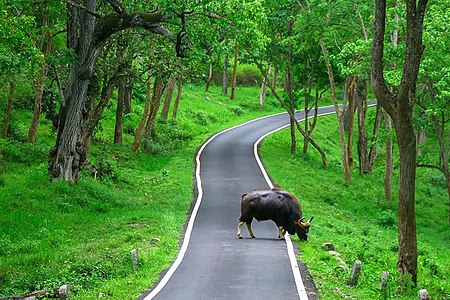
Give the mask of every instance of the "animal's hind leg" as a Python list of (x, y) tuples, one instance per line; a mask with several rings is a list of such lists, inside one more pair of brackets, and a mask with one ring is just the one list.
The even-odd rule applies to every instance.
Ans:
[(239, 239), (242, 239), (241, 230), (241, 226), (246, 222), (243, 222), (239, 220), (237, 222), (238, 227), (237, 234)]
[(255, 238), (255, 236), (252, 230), (251, 223), (251, 222), (247, 223), (246, 224), (246, 225), (248, 229), (249, 233), (252, 238)]

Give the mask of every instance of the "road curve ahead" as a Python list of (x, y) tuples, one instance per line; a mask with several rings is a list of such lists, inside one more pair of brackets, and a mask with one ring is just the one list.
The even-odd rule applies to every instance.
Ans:
[[(209, 139), (198, 152), (197, 161), (197, 181), (198, 197), (189, 222), (182, 247), (176, 261), (153, 289), (139, 298), (144, 300), (157, 299), (171, 300), (190, 299), (195, 300), (208, 299), (308, 299), (301, 280), (296, 263), (295, 257), (287, 255), (289, 250), (293, 254), (290, 238), (285, 241), (277, 239), (278, 229), (272, 221), (252, 222), (256, 239), (251, 239), (243, 225), (243, 239), (237, 239), (237, 220), (240, 215), (240, 200), (243, 193), (256, 189), (263, 189), (271, 187), (271, 183), (267, 181), (254, 154), (255, 143), (262, 137), (288, 124), (290, 118), (284, 113), (255, 120), (222, 132)], [(334, 111), (333, 107), (320, 108), (320, 114), (327, 114)], [(304, 119), (304, 113), (301, 111), (296, 114), (298, 120)]]

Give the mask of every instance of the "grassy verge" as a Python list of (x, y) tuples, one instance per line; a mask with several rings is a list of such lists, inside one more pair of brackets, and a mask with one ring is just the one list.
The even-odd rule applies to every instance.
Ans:
[[(398, 247), (397, 238), (397, 199), (390, 203), (385, 202), (383, 186), (384, 166), (384, 150), (381, 144), (378, 149), (377, 167), (372, 174), (361, 175), (354, 169), (352, 173), (352, 185), (345, 184), (341, 167), (336, 117), (332, 115), (320, 119), (314, 133), (314, 138), (326, 151), (329, 164), (327, 169), (322, 168), (319, 156), (311, 146), (307, 155), (289, 153), (290, 145), (290, 138), (287, 130), (276, 133), (264, 140), (260, 153), (269, 172), (277, 184), (297, 195), (302, 203), (304, 213), (307, 217), (315, 215), (308, 242), (298, 242), (301, 253), (300, 259), (307, 264), (313, 279), (319, 290), (321, 299), (417, 299), (417, 289), (427, 288), (432, 299), (450, 299), (450, 243), (449, 226), (447, 222), (447, 197), (444, 177), (437, 171), (426, 169), (417, 169), (416, 200), (418, 247), (419, 254), (418, 269), (418, 288), (401, 291), (397, 282), (396, 264)], [(350, 270), (356, 259), (362, 261), (362, 271), (357, 287), (351, 287), (348, 283), (350, 272), (338, 267), (340, 261), (321, 248), (324, 242), (332, 242)], [(387, 295), (382, 295), (379, 289), (381, 273), (385, 271), (390, 273), (389, 289)], [(395, 166), (394, 200), (398, 190), (398, 162)]]
[[(111, 299), (134, 299), (153, 284), (162, 270), (170, 266), (179, 249), (179, 240), (193, 197), (193, 183), (194, 155), (198, 146), (213, 133), (254, 118), (281, 111), (273, 98), (267, 97), (265, 109), (260, 109), (258, 101), (259, 88), (239, 88), (233, 101), (220, 95), (220, 87), (213, 87), (210, 93), (203, 92), (204, 87), (190, 86), (185, 87), (176, 122), (158, 122), (155, 139), (144, 142), (141, 153), (137, 154), (131, 151), (134, 130), (142, 112), (142, 103), (134, 103), (133, 112), (125, 117), (123, 145), (112, 145), (115, 109), (113, 104), (108, 110), (93, 138), (90, 155), (91, 162), (101, 171), (94, 177), (85, 169), (81, 181), (72, 186), (62, 182), (50, 183), (47, 174), (47, 154), (55, 139), (50, 122), (42, 119), (39, 129), (37, 145), (25, 143), (30, 113), (18, 110), (14, 111), (10, 138), (0, 142), (0, 296), (20, 294), (35, 290), (50, 289), (66, 284), (74, 286), (74, 299), (95, 299), (101, 293)], [(137, 271), (133, 270), (130, 254), (131, 249), (137, 249), (139, 267)]]

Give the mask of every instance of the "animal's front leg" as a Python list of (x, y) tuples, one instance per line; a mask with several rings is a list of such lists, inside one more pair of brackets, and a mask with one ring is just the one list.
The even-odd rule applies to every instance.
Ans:
[(279, 227), (279, 234), (278, 238), (280, 239), (284, 239), (286, 232), (283, 228), (283, 226), (279, 226), (278, 229)]

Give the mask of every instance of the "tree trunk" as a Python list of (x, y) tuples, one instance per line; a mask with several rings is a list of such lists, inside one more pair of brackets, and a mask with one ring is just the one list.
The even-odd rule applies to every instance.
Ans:
[(233, 100), (235, 97), (236, 84), (237, 74), (238, 55), (238, 43), (236, 39), (235, 44), (234, 58), (233, 69), (231, 85), (231, 91), (230, 100)]
[(90, 113), (84, 125), (83, 135), (82, 142), (85, 147), (86, 159), (89, 157), (89, 150), (91, 138), (94, 131), (99, 122), (104, 110), (108, 105), (118, 79), (116, 75), (109, 79), (109, 80), (105, 77), (103, 81), (101, 94), (99, 103), (97, 105)]
[(210, 59), (209, 70), (208, 77), (206, 83), (205, 92), (208, 92), (209, 90), (210, 84), (212, 80), (213, 74), (213, 62), (212, 58)]
[(427, 0), (407, 0), (406, 7), (406, 47), (402, 78), (397, 94), (393, 94), (389, 89), (384, 78), (384, 65), (383, 60), (386, 17), (386, 0), (376, 0), (375, 17), (371, 61), (372, 59), (372, 84), (375, 95), (383, 107), (391, 117), (393, 121), (399, 147), (400, 159), (400, 171), (398, 213), (398, 231), (399, 253), (397, 265), (398, 271), (402, 276), (401, 280), (408, 284), (411, 277), (414, 287), (417, 283), (417, 245), (415, 211), (416, 148), (416, 141), (414, 132), (412, 116), (415, 100), (416, 85), (420, 63), (424, 48), (422, 41), (423, 22)]
[(124, 97), (124, 114), (126, 115), (132, 112), (132, 98), (133, 82), (133, 78), (130, 74), (126, 76), (125, 94)]
[(6, 139), (8, 134), (8, 130), (9, 122), (11, 117), (11, 113), (13, 104), (14, 95), (15, 85), (14, 81), (10, 81), (9, 87), (8, 102), (5, 114), (5, 117), (3, 121), (2, 136), (3, 139)]
[(150, 138), (154, 136), (154, 132), (153, 131), (156, 120), (157, 114), (160, 106), (162, 94), (163, 94), (165, 87), (164, 83), (164, 79), (162, 79), (160, 75), (157, 75), (153, 86), (152, 97), (149, 113), (145, 129), (145, 137)]
[(152, 91), (150, 72), (151, 74), (150, 70), (149, 72), (147, 82), (146, 97), (146, 101), (144, 106), (144, 110), (138, 126), (135, 135), (133, 145), (133, 150), (137, 152), (138, 150), (139, 152), (140, 144), (144, 131), (146, 120), (147, 120), (150, 108)]
[(275, 67), (274, 69), (273, 78), (272, 85), (272, 89), (276, 89), (277, 85), (278, 75), (278, 67)]
[(118, 93), (117, 103), (116, 116), (115, 128), (114, 135), (114, 144), (121, 144), (122, 142), (123, 124), (123, 117), (124, 107), (126, 88), (126, 82), (127, 78), (125, 76), (121, 76), (119, 80)]
[(175, 120), (177, 116), (178, 108), (179, 104), (182, 94), (183, 83), (182, 82), (182, 75), (180, 72), (180, 74), (177, 81), (177, 95), (174, 106), (172, 115), (172, 119)]
[[(264, 107), (265, 101), (265, 99), (267, 88), (266, 82), (267, 84), (269, 83), (264, 80), (261, 85), (261, 91), (259, 97), (260, 106), (263, 107)], [(268, 63), (268, 67), (267, 71), (266, 76), (265, 78), (269, 78), (271, 69), (271, 65), (269, 64)]]
[(324, 45), (323, 40), (321, 40), (320, 43), (326, 64), (328, 72), (332, 94), (332, 98), (334, 106), (338, 120), (339, 134), (340, 139), (341, 153), (342, 165), (344, 172), (344, 178), (347, 183), (351, 183), (350, 176), (350, 170), (348, 160), (347, 150), (345, 138), (344, 121), (345, 102), (343, 105), (342, 109), (340, 109), (337, 101), (336, 89), (335, 87), (334, 76), (329, 59), (328, 58), (326, 49)]
[(353, 136), (354, 114), (355, 92), (355, 87), (357, 79), (357, 76), (354, 75), (347, 78), (347, 84), (348, 106), (348, 129), (347, 152), (347, 160), (349, 169), (352, 169), (353, 165)]
[[(50, 34), (46, 28), (42, 34), (41, 42), (39, 47), (44, 56), (40, 63), (40, 71), (37, 79), (35, 99), (32, 121), (28, 133), (28, 139), (30, 143), (34, 144), (36, 141), (36, 134), (40, 117), (42, 105), (42, 101), (46, 78), (47, 78), (48, 65), (45, 59), (50, 53), (51, 49), (51, 39)], [(48, 12), (46, 11), (43, 17), (43, 26), (46, 27), (48, 26)], [(49, 3), (45, 3), (46, 7)]]
[(393, 140), (391, 135), (392, 127), (391, 122), (391, 118), (386, 111), (384, 115), (385, 119), (385, 128), (388, 133), (388, 136), (386, 142), (386, 148), (385, 169), (384, 184), (385, 198), (387, 202), (392, 202), (392, 189), (393, 167)]
[(228, 56), (226, 55), (224, 56), (223, 73), (222, 91), (222, 95), (226, 96), (228, 92)]
[(175, 86), (175, 79), (172, 77), (170, 77), (169, 82), (167, 87), (166, 96), (163, 106), (162, 112), (161, 113), (161, 117), (165, 120), (167, 119), (171, 103)]

